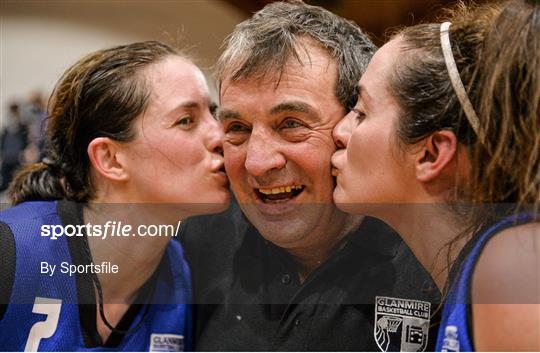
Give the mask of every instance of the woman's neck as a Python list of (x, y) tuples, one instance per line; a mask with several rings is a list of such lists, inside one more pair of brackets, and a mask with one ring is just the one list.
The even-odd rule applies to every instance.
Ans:
[[(127, 204), (92, 202), (83, 207), (83, 217), (85, 225), (90, 224), (87, 230), (101, 229), (101, 234), (88, 234), (88, 244), (93, 263), (97, 265), (104, 263), (117, 267), (117, 273), (101, 273), (97, 275), (102, 288), (105, 317), (111, 325), (116, 326), (135, 299), (143, 285), (147, 282), (158, 267), (171, 237), (175, 236), (181, 215), (178, 216), (176, 223), (170, 220), (166, 221), (162, 215), (172, 213), (164, 205)], [(96, 317), (97, 329), (104, 343), (111, 333), (96, 310)], [(160, 233), (150, 237), (150, 227)]]
[(466, 233), (467, 229), (463, 221), (459, 219), (446, 203), (432, 203), (430, 204), (418, 204), (400, 205), (392, 214), (385, 217), (385, 221), (393, 227), (401, 236), (405, 242), (410, 248), (424, 268), (428, 270), (439, 290), (443, 290), (447, 280), (451, 263), (456, 259), (469, 237)]
[[(88, 236), (88, 243), (94, 264), (109, 263), (118, 266), (117, 274), (99, 274), (98, 277), (102, 285), (105, 299), (114, 302), (129, 302), (134, 299), (138, 291), (151, 276), (159, 265), (168, 243), (175, 234), (177, 225), (166, 222), (159, 216), (158, 205), (113, 204), (92, 202), (85, 207), (83, 213), (84, 223), (92, 225), (89, 229), (94, 230), (101, 229), (101, 235), (96, 231)], [(161, 233), (153, 236), (154, 231)]]

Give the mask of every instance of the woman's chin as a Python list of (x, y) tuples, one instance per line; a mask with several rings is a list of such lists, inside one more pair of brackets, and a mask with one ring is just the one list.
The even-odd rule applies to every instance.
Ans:
[(230, 194), (227, 190), (227, 194), (222, 195), (217, 199), (215, 201), (211, 202), (205, 204), (206, 208), (207, 209), (201, 210), (202, 214), (214, 214), (223, 212), (228, 209), (228, 208), (230, 204)]
[(333, 195), (334, 202), (337, 208), (344, 212), (351, 214), (362, 215), (366, 214), (365, 204), (357, 202), (351, 199), (350, 195), (338, 185), (335, 189)]
[(196, 216), (210, 214), (214, 214), (223, 212), (228, 209), (230, 202), (231, 197), (229, 189), (221, 188), (214, 191), (207, 191), (207, 197), (197, 200), (197, 202), (192, 203), (192, 209), (189, 216)]
[(347, 193), (341, 188), (342, 187), (338, 184), (334, 190), (333, 193), (333, 200), (336, 205), (339, 209), (343, 210), (342, 206), (343, 207), (346, 207), (347, 202), (348, 204)]

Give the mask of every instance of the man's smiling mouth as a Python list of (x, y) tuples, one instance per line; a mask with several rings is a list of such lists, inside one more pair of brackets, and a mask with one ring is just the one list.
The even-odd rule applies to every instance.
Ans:
[(305, 185), (288, 185), (284, 186), (269, 188), (258, 188), (254, 189), (256, 195), (258, 199), (265, 203), (273, 203), (286, 202), (295, 198), (302, 193), (305, 188)]

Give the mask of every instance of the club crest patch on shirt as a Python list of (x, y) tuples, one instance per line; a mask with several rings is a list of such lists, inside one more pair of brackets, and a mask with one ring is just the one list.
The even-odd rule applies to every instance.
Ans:
[(425, 351), (428, 343), (428, 339), (431, 310), (431, 303), (424, 301), (398, 298), (377, 296), (375, 302), (375, 314), (374, 333), (375, 341), (382, 352), (395, 351), (420, 352)]
[(175, 352), (184, 351), (184, 336), (180, 335), (172, 334), (152, 334), (150, 338), (150, 347), (149, 351), (154, 352)]

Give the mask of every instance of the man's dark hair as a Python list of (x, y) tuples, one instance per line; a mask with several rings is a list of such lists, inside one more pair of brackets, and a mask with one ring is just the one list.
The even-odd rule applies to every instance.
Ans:
[(310, 38), (322, 46), (335, 61), (337, 65), (337, 80), (334, 93), (345, 109), (351, 108), (356, 103), (356, 88), (360, 77), (365, 70), (376, 48), (368, 37), (357, 25), (330, 12), (321, 7), (308, 5), (300, 1), (272, 2), (249, 19), (239, 24), (225, 42), (225, 49), (218, 62), (217, 67), (218, 80), (220, 85), (226, 77), (234, 81), (251, 77), (259, 78), (272, 73), (282, 73), (288, 61), (292, 58), (299, 59), (298, 51), (301, 39)]

